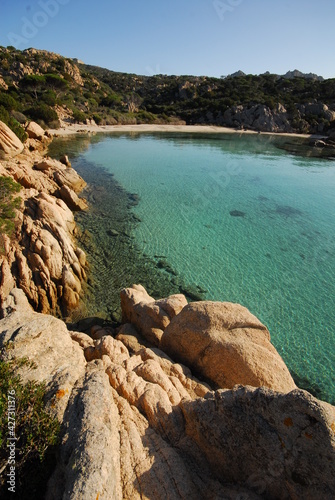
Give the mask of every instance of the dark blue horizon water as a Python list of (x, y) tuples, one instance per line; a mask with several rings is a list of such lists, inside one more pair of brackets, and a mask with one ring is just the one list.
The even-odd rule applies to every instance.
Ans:
[(196, 284), (206, 291), (205, 299), (236, 302), (245, 306), (269, 328), (272, 341), (291, 371), (301, 380), (305, 378), (328, 401), (335, 402), (335, 309), (334, 305), (335, 287), (334, 273), (335, 269), (335, 161), (291, 154), (285, 150), (288, 141), (300, 145), (299, 139), (242, 135), (122, 134), (103, 137), (78, 158), (107, 169), (126, 190), (139, 195), (140, 202), (133, 210), (141, 221), (134, 230), (135, 241), (141, 250), (151, 257), (162, 256), (187, 282)]

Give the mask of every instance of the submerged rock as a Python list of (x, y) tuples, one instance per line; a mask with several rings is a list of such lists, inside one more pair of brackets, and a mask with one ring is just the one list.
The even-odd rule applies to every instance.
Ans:
[(120, 233), (116, 230), (112, 229), (109, 229), (105, 232), (107, 232), (108, 236), (115, 237), (119, 236)]
[(234, 217), (245, 217), (246, 213), (242, 211), (236, 210), (232, 210), (231, 212), (230, 210), (230, 215)]
[(291, 217), (300, 216), (302, 215), (302, 211), (291, 206), (285, 205), (278, 205), (275, 211), (276, 213), (285, 217)]

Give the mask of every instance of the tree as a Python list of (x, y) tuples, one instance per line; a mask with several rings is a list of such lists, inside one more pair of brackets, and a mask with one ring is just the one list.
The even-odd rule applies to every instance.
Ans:
[(47, 86), (56, 93), (57, 97), (58, 97), (61, 92), (66, 90), (68, 88), (68, 84), (66, 80), (57, 75), (51, 74), (47, 74), (45, 75), (44, 75)]
[(32, 93), (36, 100), (38, 99), (38, 90), (40, 90), (45, 86), (46, 80), (44, 75), (26, 75), (21, 79), (20, 84), (21, 88), (28, 91), (32, 92)]

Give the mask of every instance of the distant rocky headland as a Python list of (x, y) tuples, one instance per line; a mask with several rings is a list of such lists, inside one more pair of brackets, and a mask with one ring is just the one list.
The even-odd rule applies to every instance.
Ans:
[[(1, 363), (15, 363), (23, 384), (44, 383), (46, 409), (60, 424), (58, 444), (50, 450), (51, 458), (37, 495), (30, 485), (39, 468), (38, 456), (16, 484), (20, 498), (75, 499), (218, 499), (333, 499), (335, 494), (335, 408), (298, 388), (284, 362), (272, 344), (268, 329), (242, 305), (223, 302), (199, 301), (191, 302), (181, 293), (155, 299), (140, 285), (126, 284), (120, 295), (122, 319), (118, 324), (84, 322), (81, 328), (70, 327), (64, 321), (80, 304), (90, 271), (89, 260), (78, 243), (79, 229), (75, 223), (74, 212), (88, 209), (88, 204), (80, 195), (86, 183), (71, 166), (67, 156), (55, 160), (46, 155), (51, 136), (44, 128), (73, 122), (106, 123), (209, 123), (258, 130), (319, 133), (332, 136), (335, 111), (333, 81), (303, 80), (299, 77), (272, 80), (272, 75), (234, 77), (230, 97), (223, 98), (220, 93), (230, 88), (229, 80), (188, 77), (140, 77), (120, 74), (79, 64), (58, 55), (32, 49), (20, 52), (11, 47), (0, 49), (1, 68), (0, 77), (0, 177), (13, 191), (1, 193), (15, 211), (2, 209), (1, 225), (9, 230), (2, 235), (0, 259), (0, 333)], [(281, 101), (266, 102), (248, 94), (237, 98), (239, 77), (242, 88), (251, 83), (263, 97), (265, 87)], [(1, 475), (0, 494), (4, 499), (8, 490), (5, 477), (9, 465), (3, 447), (0, 456)], [(324, 142), (314, 146), (324, 148), (333, 143)], [(295, 85), (304, 89), (297, 95)], [(292, 101), (283, 102), (287, 93)], [(4, 420), (10, 418), (2, 408)]]

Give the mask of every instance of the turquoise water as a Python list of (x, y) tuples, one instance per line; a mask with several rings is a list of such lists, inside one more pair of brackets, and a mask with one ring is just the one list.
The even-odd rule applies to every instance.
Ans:
[(268, 326), (274, 344), (297, 379), (304, 379), (325, 399), (335, 402), (335, 282), (334, 278), (335, 264), (335, 161), (291, 155), (281, 148), (287, 139), (264, 136), (211, 135), (204, 136), (190, 135), (134, 135), (107, 136), (83, 154), (85, 160), (106, 168), (126, 190), (139, 195), (140, 202), (133, 210), (141, 221), (134, 230), (135, 240), (143, 252), (156, 259), (163, 258), (189, 283), (194, 283), (206, 290), (206, 299), (239, 302), (247, 307)]

